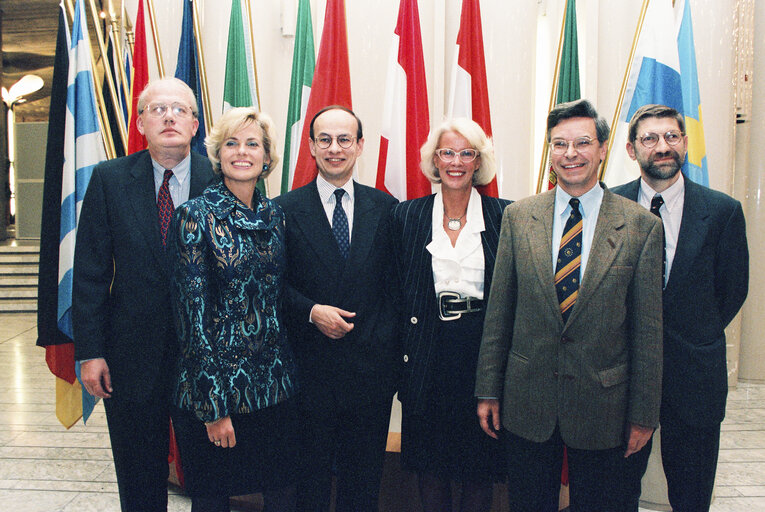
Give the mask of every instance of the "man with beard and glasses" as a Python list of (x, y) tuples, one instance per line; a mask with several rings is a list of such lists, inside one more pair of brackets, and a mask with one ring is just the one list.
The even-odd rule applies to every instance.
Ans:
[[(636, 201), (662, 218), (665, 244), (663, 269), (664, 281), (663, 304), (664, 342), (663, 388), (660, 417), (662, 462), (667, 478), (670, 504), (675, 512), (709, 510), (713, 488), (719, 448), (720, 426), (724, 416), (727, 392), (726, 342), (724, 330), (738, 312), (746, 297), (748, 288), (748, 252), (742, 204), (729, 196), (687, 180), (680, 171), (686, 157), (687, 141), (683, 116), (674, 109), (661, 105), (646, 105), (637, 110), (630, 122), (626, 152), (640, 165), (641, 177), (633, 182), (614, 188), (614, 192)], [(645, 472), (649, 450), (644, 450), (630, 462), (640, 474)], [(637, 496), (633, 508), (637, 512)]]

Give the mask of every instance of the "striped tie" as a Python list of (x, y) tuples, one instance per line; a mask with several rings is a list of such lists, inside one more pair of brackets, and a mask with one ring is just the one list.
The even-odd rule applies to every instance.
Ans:
[(582, 240), (582, 216), (579, 210), (579, 200), (573, 197), (570, 201), (571, 213), (566, 223), (560, 245), (555, 274), (555, 286), (564, 323), (567, 321), (573, 306), (577, 298), (580, 276)]
[(165, 170), (163, 181), (158, 193), (157, 202), (160, 231), (161, 239), (163, 246), (166, 246), (166, 241), (167, 231), (171, 221), (174, 210), (174, 207), (171, 195), (169, 189), (169, 181), (173, 175), (173, 170)]

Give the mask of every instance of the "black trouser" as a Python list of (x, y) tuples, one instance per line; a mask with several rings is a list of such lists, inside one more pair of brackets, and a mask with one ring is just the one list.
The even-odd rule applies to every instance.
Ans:
[(358, 404), (351, 407), (345, 404), (323, 402), (326, 407), (319, 407), (306, 396), (302, 396), (301, 412), (304, 427), (302, 447), (302, 466), (297, 486), (297, 510), (301, 512), (321, 512), (329, 510), (333, 467), (337, 478), (336, 512), (376, 512), (387, 438), (392, 397), (366, 404)]
[[(557, 426), (550, 439), (541, 443), (532, 442), (511, 433), (505, 432), (508, 462), (508, 495), (511, 512), (557, 512), (561, 479), (564, 444)], [(634, 494), (636, 486), (639, 492), (640, 479), (634, 480), (634, 473), (629, 472), (624, 458), (625, 446), (602, 450), (584, 450), (567, 447), (570, 505), (570, 512), (623, 512), (629, 496)]]

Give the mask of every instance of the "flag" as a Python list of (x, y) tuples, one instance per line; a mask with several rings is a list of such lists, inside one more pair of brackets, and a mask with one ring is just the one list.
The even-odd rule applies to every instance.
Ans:
[(138, 131), (137, 126), (138, 111), (137, 106), (140, 94), (148, 83), (149, 77), (147, 52), (146, 37), (144, 18), (143, 0), (139, 0), (138, 7), (134, 29), (134, 43), (132, 65), (133, 63), (133, 73), (131, 83), (131, 113), (129, 125), (128, 140), (128, 155), (146, 148), (147, 144), (145, 137)]
[(45, 347), (47, 364), (56, 379), (56, 416), (67, 429), (82, 417), (81, 391), (74, 369), (73, 340), (58, 328), (58, 269), (61, 213), (62, 174), (64, 162), (64, 133), (60, 128), (66, 121), (67, 90), (70, 36), (62, 1), (60, 7), (49, 116), (42, 212), (38, 285), (37, 327), (38, 331), (37, 345)]
[(233, 107), (254, 107), (259, 110), (259, 104), (257, 94), (255, 69), (249, 34), (249, 24), (243, 24), (243, 11), (244, 7), (240, 0), (233, 0), (231, 8), (226, 63), (223, 99), (223, 112)]
[[(118, 117), (118, 112), (122, 115), (122, 108), (115, 109), (107, 79), (105, 69), (102, 84), (102, 96), (104, 100), (106, 114), (109, 121), (111, 135), (116, 157), (125, 156), (125, 147), (120, 132), (120, 126), (122, 125), (124, 117)], [(121, 84), (118, 74), (118, 66), (115, 65), (115, 56), (114, 47), (110, 26), (107, 40), (106, 57), (106, 62), (112, 75), (115, 87), (115, 95), (119, 104), (120, 100)]]
[[(491, 137), (492, 133), (484, 52), (481, 17), (479, 0), (463, 0), (461, 14), (460, 27), (457, 38), (457, 48), (455, 54), (455, 62), (452, 68), (451, 82), (447, 114), (448, 118), (459, 117), (465, 117), (474, 120), (483, 129), (487, 136)], [(497, 197), (498, 193), (497, 181), (496, 176), (490, 183), (484, 186), (477, 187), (482, 194)]]
[(385, 95), (376, 187), (392, 195), (401, 201), (431, 194), (431, 184), (420, 170), (420, 148), (427, 138), (430, 125), (424, 62), (417, 0), (401, 0), (397, 24), (393, 37), (393, 43), (388, 63), (388, 72)]
[(182, 27), (179, 45), (175, 77), (183, 81), (191, 88), (195, 95), (197, 103), (199, 124), (197, 131), (191, 142), (191, 148), (203, 155), (207, 155), (204, 140), (206, 135), (201, 83), (198, 64), (197, 44), (193, 26), (192, 0), (183, 0), (183, 10)]
[(305, 122), (302, 131), (292, 187), (294, 189), (309, 183), (317, 176), (317, 169), (308, 145), (310, 119), (321, 109), (329, 105), (336, 104), (352, 108), (347, 36), (345, 17), (344, 0), (327, 0), (327, 5), (322, 36), (306, 112)]
[[(256, 79), (253, 55), (249, 37), (249, 24), (243, 24), (243, 4), (238, 0), (233, 0), (231, 8), (225, 74), (223, 98), (223, 112), (233, 107), (254, 107), (259, 110), (259, 104), (257, 96)], [(259, 179), (256, 186), (265, 196), (266, 192), (265, 180)]]
[[(567, 0), (566, 8), (564, 19), (562, 47), (560, 51), (560, 61), (556, 87), (557, 91), (556, 98), (556, 104), (577, 100), (581, 99), (578, 56), (578, 45), (576, 11), (576, 0)], [(549, 172), (548, 177), (548, 189), (553, 189), (557, 182), (557, 177), (548, 159)]]
[(293, 56), (289, 103), (287, 116), (281, 191), (282, 195), (291, 189), (299, 151), (301, 144), (300, 138), (306, 117), (306, 111), (310, 94), (315, 65), (315, 53), (313, 41), (313, 33), (309, 0), (299, 0)]
[[(96, 109), (94, 84), (91, 66), (88, 29), (83, 0), (77, 0), (73, 19), (69, 60), (66, 118), (64, 132), (64, 159), (62, 179), (59, 259), (58, 312), (58, 327), (68, 338), (73, 339), (71, 317), (72, 295), (72, 274), (77, 224), (80, 210), (93, 169), (98, 163), (106, 159), (104, 145)], [(95, 404), (95, 398), (82, 390), (82, 405), (83, 421), (87, 420)]]
[(684, 175), (693, 181), (708, 187), (709, 181), (704, 134), (693, 33), (690, 3), (686, 0), (680, 0), (675, 8), (680, 20), (677, 38), (683, 102), (683, 112), (688, 138), (687, 158), (683, 168)]
[[(129, 86), (130, 76), (127, 72), (126, 54), (128, 55), (122, 45), (125, 44), (121, 38), (120, 33), (114, 31), (111, 24), (108, 29), (108, 40), (109, 48), (107, 52), (110, 58), (108, 60), (115, 80), (116, 94), (118, 98), (118, 102), (122, 111), (123, 120), (128, 120)], [(122, 79), (122, 72), (125, 72), (125, 78), (128, 83), (124, 83)], [(120, 72), (120, 62), (126, 63)], [(121, 59), (117, 59), (118, 55), (121, 55)], [(115, 51), (120, 48), (120, 52)]]
[[(628, 123), (637, 109), (647, 104), (662, 104), (673, 108), (684, 115), (689, 139), (688, 158), (683, 167), (684, 174), (690, 179), (708, 186), (708, 181), (698, 85), (689, 5), (683, 0), (678, 1), (674, 7), (669, 0), (653, 0), (648, 5), (635, 50), (618, 119), (613, 128), (614, 134), (604, 178), (609, 185), (618, 185), (639, 177), (639, 169), (636, 163), (629, 159), (624, 149), (628, 138)], [(687, 102), (689, 111), (685, 111)]]

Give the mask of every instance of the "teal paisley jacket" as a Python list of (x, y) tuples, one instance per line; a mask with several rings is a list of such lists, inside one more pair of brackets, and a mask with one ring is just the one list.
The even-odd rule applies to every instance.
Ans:
[(212, 421), (233, 414), (247, 413), (276, 404), (293, 395), (296, 390), (294, 358), (287, 342), (281, 313), (285, 266), (284, 226), (285, 218), (281, 208), (255, 190), (255, 211), (248, 208), (231, 193), (221, 181), (205, 189), (202, 195), (183, 204), (175, 212), (167, 243), (171, 256), (177, 332), (180, 344), (179, 377), (174, 399), (178, 407), (195, 412), (201, 421)]

